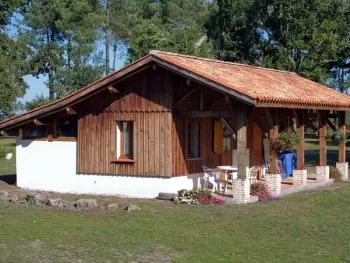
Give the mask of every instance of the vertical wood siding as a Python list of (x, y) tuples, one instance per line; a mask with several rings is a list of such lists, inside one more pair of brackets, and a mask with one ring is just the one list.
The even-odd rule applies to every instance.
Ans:
[[(121, 94), (112, 94), (107, 91), (102, 92), (81, 103), (78, 107), (79, 112), (86, 113), (79, 116), (78, 127), (78, 172), (90, 174), (111, 174), (157, 176), (171, 176), (172, 170), (171, 130), (172, 124), (172, 90), (171, 73), (161, 69), (154, 70), (148, 69), (120, 83), (115, 86)], [(117, 159), (116, 121), (133, 121), (133, 156), (136, 163), (114, 163), (113, 160)]]

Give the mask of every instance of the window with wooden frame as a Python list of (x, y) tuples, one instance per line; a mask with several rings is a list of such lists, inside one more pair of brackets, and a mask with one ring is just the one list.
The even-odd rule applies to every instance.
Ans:
[(187, 138), (187, 159), (193, 159), (200, 158), (200, 136), (199, 121), (197, 120), (187, 122), (187, 132), (186, 130)]
[(133, 154), (133, 144), (134, 146), (133, 138), (134, 140), (133, 131), (133, 122), (131, 121), (117, 121), (116, 123), (117, 131), (117, 135), (116, 133), (117, 139), (117, 156), (115, 156), (119, 159), (133, 159), (134, 155)]
[(48, 135), (48, 127), (46, 126), (38, 126), (34, 127), (30, 127), (24, 128), (22, 130), (22, 138), (25, 139), (46, 139)]
[(58, 139), (76, 139), (77, 135), (77, 115), (72, 115), (74, 116), (70, 116), (61, 118), (55, 120), (55, 130), (54, 137)]

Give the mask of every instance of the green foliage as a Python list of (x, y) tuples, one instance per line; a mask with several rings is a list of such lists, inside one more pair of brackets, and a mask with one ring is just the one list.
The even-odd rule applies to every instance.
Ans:
[(25, 109), (27, 110), (31, 110), (35, 108), (39, 107), (52, 101), (47, 97), (46, 97), (42, 94), (39, 96), (38, 94), (33, 100), (25, 102)]
[(207, 1), (201, 0), (188, 1), (184, 0), (166, 1), (167, 0), (157, 1), (137, 0), (132, 2), (124, 0), (111, 1), (112, 13), (119, 14), (119, 17), (123, 19), (123, 23), (115, 24), (112, 25), (112, 34), (118, 39), (124, 41), (128, 48), (128, 55), (130, 62), (144, 55), (148, 54), (151, 49), (157, 49), (166, 51), (197, 55), (206, 57), (211, 56), (211, 45), (206, 39), (206, 33), (203, 25), (208, 15), (208, 5)]
[(47, 1), (33, 0), (26, 7), (22, 13), (24, 17), (24, 25), (27, 26), (25, 32), (28, 42), (34, 53), (31, 57), (30, 62), (30, 68), (31, 72), (34, 76), (47, 75), (49, 79), (47, 85), (49, 89), (49, 98), (54, 99), (65, 95), (71, 91), (82, 87), (102, 76), (101, 65), (101, 61), (93, 54), (95, 46), (95, 42), (99, 37), (97, 29), (102, 22), (99, 1), (95, 0), (79, 0), (75, 1), (65, 0), (51, 0)]
[(330, 145), (337, 146), (346, 141), (346, 137), (342, 132), (338, 130), (334, 131), (330, 130), (327, 130), (326, 139), (328, 145)]
[(330, 167), (330, 170), (329, 177), (335, 180), (333, 181), (336, 183), (341, 182), (341, 175), (338, 170), (339, 169), (337, 169), (334, 167)]
[(295, 150), (297, 145), (300, 143), (301, 139), (300, 134), (293, 132), (282, 132), (278, 134), (278, 137), (271, 140), (270, 143), (271, 150), (277, 152), (291, 152)]
[(26, 60), (29, 53), (29, 49), (26, 46), (22, 38), (18, 37), (10, 37), (8, 33), (8, 27), (10, 24), (10, 19), (15, 11), (22, 7), (24, 1), (18, 0), (0, 1), (0, 81), (0, 115), (7, 117), (13, 114), (14, 109), (17, 97), (22, 97), (25, 93), (26, 88), (28, 87), (22, 77), (26, 72)]
[(346, 90), (349, 86), (348, 77), (350, 65), (349, 61), (350, 35), (350, 19), (348, 14), (350, 9), (350, 1), (336, 0), (304, 0), (300, 1), (294, 0), (263, 1), (257, 0), (218, 0), (213, 2), (209, 18), (206, 24), (209, 37), (213, 40), (217, 58), (225, 60), (237, 61), (296, 72), (306, 77), (322, 83), (330, 85), (342, 91)]

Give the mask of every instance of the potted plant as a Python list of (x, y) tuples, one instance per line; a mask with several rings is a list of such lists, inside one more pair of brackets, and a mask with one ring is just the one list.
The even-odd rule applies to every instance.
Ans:
[(328, 146), (329, 145), (339, 146), (342, 143), (346, 141), (346, 136), (341, 131), (337, 130), (335, 131), (327, 131), (326, 138)]
[(301, 139), (300, 135), (298, 133), (292, 132), (281, 132), (278, 136), (278, 137), (271, 140), (270, 141), (270, 146), (271, 150), (276, 152), (279, 153), (285, 153), (292, 152), (296, 150), (296, 146), (300, 143)]

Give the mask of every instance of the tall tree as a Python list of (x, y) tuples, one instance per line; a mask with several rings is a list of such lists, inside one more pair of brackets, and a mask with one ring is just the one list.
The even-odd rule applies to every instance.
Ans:
[(27, 85), (23, 78), (26, 72), (26, 60), (30, 50), (26, 47), (24, 40), (19, 37), (15, 36), (10, 36), (8, 27), (11, 25), (11, 18), (14, 12), (18, 11), (24, 4), (22, 0), (1, 0), (0, 3), (0, 81), (0, 115), (5, 116), (11, 115), (15, 107), (17, 97), (24, 96)]
[[(100, 65), (95, 66), (92, 60), (95, 42), (98, 38), (97, 29), (101, 22), (100, 4), (98, 0), (31, 0), (23, 13), (24, 19), (24, 23), (28, 28), (27, 32), (29, 40), (29, 43), (35, 54), (31, 57), (31, 69), (33, 75), (38, 76), (43, 74), (48, 76), (49, 99), (53, 99), (61, 96), (72, 90), (85, 86), (89, 82), (101, 76), (101, 71), (94, 69), (99, 69)], [(87, 71), (90, 77), (73, 80), (77, 73), (87, 68), (92, 69)]]
[(319, 82), (329, 84), (333, 71), (340, 61), (348, 65), (349, 60), (349, 50), (350, 46), (349, 37), (349, 0), (251, 0), (247, 1), (241, 0), (217, 0), (212, 4), (211, 13), (206, 25), (208, 36), (215, 42), (216, 56), (220, 59), (244, 62), (292, 71)]
[[(204, 0), (194, 0), (190, 1), (182, 0), (162, 0), (158, 1), (152, 0), (137, 0), (133, 1), (119, 0), (112, 0), (111, 4), (111, 17), (119, 17), (112, 14), (125, 14), (120, 17), (123, 23), (115, 24), (112, 27), (113, 34), (119, 41), (123, 41), (128, 49), (129, 60), (134, 60), (148, 53), (152, 49), (158, 49), (188, 54), (193, 54), (206, 57), (211, 55), (211, 48), (210, 44), (206, 39), (206, 33), (203, 25), (208, 13), (208, 2)], [(196, 15), (192, 15), (195, 10)]]

